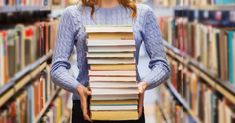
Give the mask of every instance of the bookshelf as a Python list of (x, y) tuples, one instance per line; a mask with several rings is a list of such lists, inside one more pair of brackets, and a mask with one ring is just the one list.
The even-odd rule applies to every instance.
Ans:
[(216, 90), (220, 93), (226, 98), (234, 104), (235, 104), (235, 91), (234, 93), (235, 87), (231, 85), (230, 84), (229, 82), (224, 82), (219, 79), (220, 78), (215, 77), (208, 71), (200, 65), (201, 64), (193, 60), (188, 56), (186, 54), (182, 53), (176, 48), (175, 48), (167, 43), (168, 42), (164, 41), (164, 44), (167, 49), (166, 52), (169, 56), (174, 58), (178, 60), (180, 62), (185, 65), (189, 68), (199, 76), (204, 79), (207, 84), (209, 84), (212, 88)]
[(183, 10), (187, 9), (192, 10), (198, 10), (213, 11), (219, 11), (217, 10), (222, 11), (226, 11), (235, 10), (235, 4), (230, 4), (228, 5), (214, 5), (200, 6), (177, 6), (173, 7), (167, 6), (163, 6), (166, 8), (170, 8), (176, 10)]
[(0, 101), (1, 99), (0, 106), (1, 107), (11, 98), (20, 90), (26, 85), (36, 76), (46, 67), (47, 63), (42, 63), (41, 65), (37, 67), (31, 72), (30, 73), (23, 76), (22, 76), (20, 80), (14, 82), (12, 87), (6, 90), (5, 91), (3, 94), (2, 96), (1, 94)]
[(191, 115), (196, 123), (201, 123), (201, 122), (197, 116), (195, 116), (186, 102), (177, 91), (170, 82), (171, 81), (167, 81), (165, 85), (166, 85), (166, 86), (170, 91), (177, 101), (179, 102), (189, 115)]
[(5, 6), (7, 7), (0, 7), (0, 13), (3, 14), (15, 13), (28, 12), (49, 12), (55, 10), (53, 9), (58, 9), (62, 7), (57, 6), (59, 7), (53, 7), (45, 6), (47, 7), (43, 6), (34, 6), (18, 7), (9, 7)]
[[(23, 50), (18, 53), (26, 57), (21, 58), (25, 60), (29, 57), (30, 57), (31, 62), (26, 64), (26, 61), (20, 61), (21, 65), (19, 69), (13, 74), (2, 81), (1, 80), (0, 93), (0, 121), (4, 118), (14, 122), (15, 117), (23, 118), (21, 117), (23, 115), (27, 116), (27, 119), (22, 118), (28, 122), (39, 123), (45, 117), (52, 106), (58, 102), (55, 101), (59, 98), (62, 100), (60, 93), (62, 89), (57, 87), (52, 83), (49, 75), (50, 67), (49, 67), (53, 54), (54, 42), (56, 34), (55, 33), (57, 29), (59, 14), (56, 16), (50, 16), (51, 12), (57, 10), (57, 13), (62, 13), (62, 9), (67, 6), (67, 2), (65, 1), (62, 3), (57, 5), (56, 4), (57, 8), (53, 7), (52, 0), (44, 1), (43, 0), (44, 4), (27, 5), (23, 6), (17, 5), (3, 5), (1, 0), (0, 1), (0, 16), (1, 20), (0, 42), (8, 41), (8, 38), (4, 39), (1, 36), (2, 32), (7, 32), (11, 31), (14, 32), (18, 26), (20, 26), (19, 35), (23, 42), (27, 41), (24, 35), (30, 29), (34, 31), (31, 38), (27, 39), (35, 43), (30, 43), (31, 48), (32, 48), (30, 56)], [(17, 111), (14, 118), (7, 115), (13, 108), (17, 108)], [(41, 27), (43, 28), (42, 33), (45, 37), (41, 38), (42, 40), (35, 39), (39, 37), (37, 32)], [(17, 103), (21, 103), (25, 107), (29, 108), (30, 111), (24, 112), (19, 105), (14, 105)], [(10, 28), (5, 27), (4, 23), (5, 24), (11, 23), (12, 27)], [(33, 99), (38, 99), (38, 103), (30, 102)], [(26, 48), (26, 43), (24, 45), (22, 44), (18, 47)], [(5, 69), (9, 70), (8, 66), (0, 72), (4, 72)], [(35, 44), (39, 47), (33, 48)], [(52, 112), (53, 114), (57, 115), (57, 112)], [(30, 21), (26, 21), (25, 17)], [(67, 98), (63, 99), (67, 101)], [(42, 97), (42, 92), (43, 94), (43, 100)], [(38, 94), (35, 96), (36, 92)], [(8, 59), (5, 61), (4, 62), (8, 61)], [(38, 29), (36, 32), (36, 28)]]
[(52, 57), (52, 51), (50, 51), (50, 52), (35, 62), (30, 65), (29, 65), (19, 72), (10, 80), (9, 81), (6, 85), (0, 88), (0, 98), (1, 102), (0, 103), (0, 107), (14, 95), (14, 93), (17, 93), (17, 91), (21, 90), (24, 86), (25, 85), (33, 78), (38, 74), (40, 73), (42, 69), (44, 69), (46, 65), (46, 61)]
[(164, 109), (159, 101), (156, 101), (157, 108), (159, 108), (159, 110), (162, 116), (166, 123), (170, 123), (168, 120), (169, 116), (168, 115), (164, 110)]
[(43, 109), (35, 119), (34, 123), (39, 123), (39, 122), (41, 118), (46, 112), (50, 105), (55, 99), (57, 97), (61, 90), (61, 88), (59, 88), (52, 96), (50, 100), (48, 101)]

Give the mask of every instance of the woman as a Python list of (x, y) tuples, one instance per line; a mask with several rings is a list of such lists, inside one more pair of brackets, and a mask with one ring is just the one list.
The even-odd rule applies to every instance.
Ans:
[[(138, 65), (138, 59), (140, 46), (143, 40), (144, 41), (147, 52), (151, 60), (149, 64), (151, 71), (146, 77), (141, 80), (138, 74), (138, 85), (140, 94), (139, 111), (139, 120), (135, 121), (120, 121), (118, 122), (135, 123), (144, 123), (143, 104), (143, 99), (144, 91), (148, 89), (153, 89), (159, 85), (168, 78), (170, 70), (167, 62), (162, 42), (162, 38), (160, 34), (159, 27), (156, 23), (156, 19), (152, 10), (148, 7), (144, 5), (136, 5), (134, 1), (128, 0), (82, 0), (82, 4), (78, 6), (72, 6), (67, 8), (63, 14), (61, 18), (58, 30), (56, 46), (54, 52), (51, 73), (52, 78), (55, 83), (66, 90), (73, 93), (73, 106), (72, 123), (79, 123), (92, 122), (88, 114), (87, 107), (87, 98), (91, 93), (88, 88), (88, 68), (85, 51), (86, 47), (86, 34), (84, 30), (84, 25), (132, 25), (133, 27), (137, 50), (135, 56)], [(74, 78), (69, 74), (68, 70), (70, 67), (68, 60), (75, 44), (77, 51), (77, 59), (78, 67), (80, 71), (78, 77)]]

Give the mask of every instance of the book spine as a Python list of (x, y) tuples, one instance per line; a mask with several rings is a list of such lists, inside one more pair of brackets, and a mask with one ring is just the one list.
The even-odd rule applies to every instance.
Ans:
[(229, 32), (228, 33), (228, 49), (229, 63), (229, 79), (231, 84), (234, 84), (235, 80), (234, 82), (234, 68), (233, 70), (234, 66), (233, 55), (234, 57), (233, 53), (234, 55), (233, 48), (233, 42), (234, 44), (233, 37), (233, 32), (231, 31)]

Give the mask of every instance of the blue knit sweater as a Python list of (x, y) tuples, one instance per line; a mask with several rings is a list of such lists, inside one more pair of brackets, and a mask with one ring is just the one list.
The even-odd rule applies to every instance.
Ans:
[[(135, 58), (138, 65), (138, 61), (139, 51), (142, 41), (144, 42), (147, 52), (150, 58), (149, 68), (151, 69), (151, 72), (145, 77), (141, 80), (138, 73), (137, 76), (137, 82), (145, 81), (149, 84), (148, 89), (151, 89), (156, 87), (166, 80), (169, 76), (170, 70), (169, 66), (167, 62), (162, 41), (163, 41), (160, 33), (159, 26), (156, 22), (156, 18), (152, 10), (147, 5), (137, 4), (137, 17), (133, 20), (131, 17), (131, 10), (127, 9), (120, 5), (116, 7), (112, 8), (96, 8), (95, 13), (92, 19), (90, 15), (91, 8), (87, 7), (75, 6), (71, 6), (67, 8), (62, 15), (59, 26), (58, 31), (56, 45), (54, 52), (52, 64), (51, 75), (53, 81), (58, 85), (68, 91), (73, 92), (73, 100), (79, 100), (79, 96), (76, 89), (81, 84), (85, 86), (89, 86), (88, 79), (88, 66), (86, 56), (86, 34), (84, 30), (84, 25), (131, 25), (133, 26), (135, 42), (136, 42), (136, 49)], [(75, 45), (76, 46), (77, 54), (77, 66), (79, 69), (79, 75), (75, 78), (69, 74), (68, 70), (71, 66), (68, 61), (68, 60)]]

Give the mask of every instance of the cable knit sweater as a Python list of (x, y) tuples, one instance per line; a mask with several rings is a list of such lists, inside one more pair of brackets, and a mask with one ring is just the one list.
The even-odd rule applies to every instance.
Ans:
[[(86, 56), (86, 34), (84, 30), (84, 25), (132, 25), (134, 32), (134, 37), (136, 44), (136, 49), (135, 55), (136, 63), (138, 64), (139, 51), (142, 41), (144, 42), (148, 55), (150, 58), (149, 68), (152, 69), (150, 73), (142, 79), (140, 79), (137, 69), (137, 82), (144, 81), (148, 83), (148, 90), (156, 87), (166, 80), (168, 78), (170, 71), (169, 66), (167, 62), (162, 41), (163, 41), (160, 33), (159, 26), (156, 22), (156, 18), (152, 10), (147, 5), (137, 4), (137, 17), (134, 19), (131, 18), (131, 10), (124, 7), (120, 5), (116, 7), (112, 8), (96, 8), (93, 19), (90, 14), (91, 8), (87, 7), (77, 6), (71, 6), (67, 8), (62, 15), (59, 26), (58, 31), (56, 45), (53, 56), (51, 72), (52, 81), (64, 89), (73, 93), (73, 100), (79, 100), (79, 96), (76, 89), (80, 85), (89, 86), (88, 79), (88, 66)], [(75, 45), (76, 46), (77, 54), (77, 66), (79, 69), (79, 75), (75, 78), (69, 74), (68, 70), (71, 66), (68, 61), (68, 60)]]

